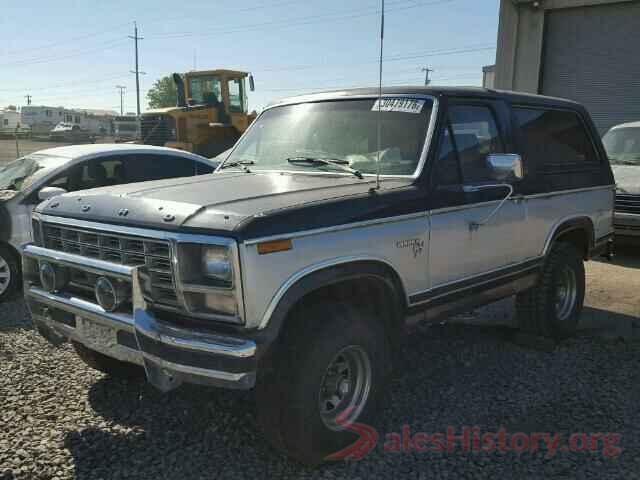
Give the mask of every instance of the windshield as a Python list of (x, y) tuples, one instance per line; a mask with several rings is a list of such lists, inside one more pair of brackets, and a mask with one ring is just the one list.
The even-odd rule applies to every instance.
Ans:
[(628, 127), (611, 130), (603, 137), (604, 146), (612, 164), (623, 164), (640, 165), (640, 127)]
[[(287, 160), (301, 157), (338, 160), (363, 174), (375, 174), (378, 148), (378, 115), (381, 121), (380, 156), (380, 173), (384, 175), (412, 175), (416, 171), (422, 151), (433, 105), (432, 100), (403, 98), (384, 98), (379, 116), (376, 99), (328, 101), (275, 107), (264, 112), (241, 140), (228, 158), (227, 162), (253, 162), (250, 170), (283, 170), (310, 171), (309, 164), (299, 163), (292, 164)], [(335, 166), (315, 164), (313, 169), (339, 173)]]
[(219, 102), (222, 100), (221, 95), (221, 84), (219, 78), (213, 77), (200, 76), (189, 79), (189, 95), (195, 104), (210, 104)]
[(35, 180), (67, 162), (67, 158), (38, 154), (33, 154), (21, 158), (0, 168), (0, 190), (9, 190), (22, 191), (34, 183)]

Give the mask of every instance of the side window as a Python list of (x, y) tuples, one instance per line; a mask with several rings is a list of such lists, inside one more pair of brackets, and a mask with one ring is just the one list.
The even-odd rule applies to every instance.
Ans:
[(108, 157), (110, 158), (92, 160), (86, 163), (81, 167), (81, 171), (77, 189), (81, 190), (114, 185), (124, 183), (124, 168), (123, 161), (118, 158)]
[(69, 177), (67, 176), (63, 176), (55, 179), (50, 182), (45, 186), (50, 187), (62, 188), (68, 191), (70, 190), (69, 181)]
[(129, 182), (140, 182), (172, 178), (192, 176), (196, 174), (196, 167), (194, 161), (184, 157), (168, 155), (137, 155), (131, 157), (128, 161), (127, 170)]
[(467, 105), (469, 106), (453, 106), (449, 111), (449, 115), (455, 146), (457, 150), (464, 184), (493, 181), (493, 173), (487, 161), (487, 155), (494, 153), (504, 153), (504, 146), (499, 134), (495, 117), (491, 109), (486, 106)]
[(241, 80), (231, 80), (228, 82), (229, 96), (229, 110), (232, 112), (242, 112), (243, 110), (242, 89)]
[(449, 108), (447, 120), (447, 126), (442, 137), (436, 168), (436, 179), (439, 185), (469, 184), (494, 181), (494, 173), (487, 161), (487, 155), (495, 153), (504, 153), (504, 145), (499, 133), (496, 120), (493, 112), (488, 106), (476, 105), (455, 105)]
[(448, 123), (442, 135), (436, 167), (436, 184), (445, 186), (450, 185), (457, 185), (462, 184), (462, 180), (459, 167), (458, 156), (453, 144), (451, 136), (451, 128)]
[(555, 110), (548, 110), (520, 107), (515, 107), (514, 112), (516, 122), (522, 132), (523, 150), (523, 157), (534, 162), (541, 158), (545, 165), (579, 165), (588, 162), (597, 162), (598, 158), (584, 126), (577, 113), (571, 111)]
[(200, 162), (193, 162), (195, 163), (196, 175), (200, 175), (211, 174), (215, 170), (215, 166), (205, 164)]

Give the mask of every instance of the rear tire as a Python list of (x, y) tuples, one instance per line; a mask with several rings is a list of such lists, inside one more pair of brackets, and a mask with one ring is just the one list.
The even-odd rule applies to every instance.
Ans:
[(580, 254), (574, 246), (568, 243), (559, 242), (553, 245), (540, 275), (537, 285), (532, 289), (517, 295), (516, 302), (517, 316), (521, 329), (529, 333), (559, 339), (567, 338), (575, 334), (583, 307), (585, 291), (585, 276), (584, 263)]
[(19, 291), (21, 286), (21, 276), (20, 261), (8, 247), (0, 245), (0, 303), (14, 298)]
[(273, 368), (259, 379), (256, 389), (258, 418), (265, 435), (272, 445), (289, 456), (305, 464), (316, 465), (326, 461), (328, 457), (353, 443), (358, 437), (342, 427), (343, 423), (336, 419), (340, 414), (343, 421), (370, 424), (384, 396), (391, 357), (382, 325), (372, 314), (368, 314), (347, 303), (324, 303), (300, 309), (290, 320), (296, 323), (292, 330), (286, 332), (273, 361)]
[(77, 342), (71, 342), (77, 354), (84, 363), (95, 370), (102, 372), (112, 377), (122, 379), (133, 380), (142, 379), (144, 376), (144, 371), (142, 367), (126, 362), (120, 361), (90, 349)]

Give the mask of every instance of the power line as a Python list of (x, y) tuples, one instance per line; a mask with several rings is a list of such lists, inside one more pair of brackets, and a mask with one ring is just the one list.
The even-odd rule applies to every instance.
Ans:
[(26, 52), (49, 49), (52, 47), (62, 45), (68, 43), (72, 43), (81, 40), (98, 36), (108, 32), (115, 31), (125, 26), (129, 25), (129, 22), (123, 23), (108, 29), (97, 32), (90, 33), (83, 35), (62, 40), (47, 44), (35, 47), (30, 47), (25, 49), (13, 50), (5, 53), (1, 56), (12, 56), (25, 53)]
[[(34, 91), (48, 91), (60, 88), (64, 89), (78, 85), (93, 84), (111, 82), (114, 80), (129, 78), (129, 76), (118, 75), (111, 77), (105, 77), (98, 80), (87, 80), (77, 81), (54, 85), (50, 85), (46, 87), (30, 88), (27, 90)], [(9, 89), (0, 89), (1, 92), (23, 91), (24, 87), (19, 88)]]
[(23, 61), (12, 62), (0, 65), (0, 67), (13, 67), (28, 66), (36, 64), (44, 64), (76, 57), (103, 51), (119, 47), (127, 42), (123, 40), (119, 40), (115, 41), (106, 42), (102, 47), (78, 51), (61, 56), (55, 57), (47, 56), (34, 58)]
[[(486, 44), (482, 46), (469, 46), (450, 49), (445, 49), (419, 52), (412, 54), (398, 54), (389, 56), (384, 59), (384, 62), (393, 62), (439, 56), (444, 56), (471, 53), (482, 51), (496, 50), (495, 45), (490, 45)], [(275, 67), (259, 68), (252, 68), (252, 72), (267, 72), (290, 71), (323, 68), (330, 66), (342, 68), (373, 64), (377, 64), (379, 60), (370, 60), (372, 61), (358, 62), (351, 62), (347, 64), (319, 64)]]
[[(208, 32), (178, 32), (148, 35), (149, 38), (182, 38), (196, 36), (210, 36), (237, 33), (252, 30), (261, 29), (265, 27), (275, 27), (286, 28), (323, 22), (357, 18), (374, 15), (378, 15), (381, 11), (376, 7), (370, 7), (366, 9), (359, 9), (320, 15), (314, 15), (303, 17), (283, 19), (260, 23), (243, 25), (226, 29), (218, 29)], [(416, 0), (397, 0), (391, 4), (398, 4), (403, 6), (388, 10), (394, 12), (426, 6), (449, 3), (457, 0), (432, 0), (425, 2), (416, 3)], [(402, 5), (407, 3), (411, 5)]]

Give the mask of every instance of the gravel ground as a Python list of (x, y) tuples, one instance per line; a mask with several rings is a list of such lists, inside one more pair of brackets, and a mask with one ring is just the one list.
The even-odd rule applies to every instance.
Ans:
[[(400, 432), (407, 423), (413, 432), (443, 432), (450, 425), (459, 433), (464, 426), (480, 426), (483, 431), (536, 432), (562, 433), (565, 439), (572, 432), (619, 432), (622, 454), (612, 459), (600, 453), (560, 453), (549, 459), (545, 452), (486, 454), (455, 452), (448, 454), (426, 453), (385, 453), (381, 444), (363, 460), (310, 469), (291, 462), (268, 447), (256, 424), (253, 392), (235, 392), (185, 386), (165, 396), (144, 383), (116, 381), (83, 366), (69, 347), (53, 348), (33, 331), (21, 300), (0, 305), (0, 479), (127, 479), (294, 478), (551, 478), (640, 478), (640, 438), (637, 425), (640, 418), (640, 346), (636, 318), (592, 304), (587, 308), (588, 326), (575, 338), (556, 345), (524, 341), (509, 326), (513, 317), (509, 300), (438, 326), (419, 326), (406, 342), (404, 359), (390, 392), (390, 402), (377, 427), (382, 440), (390, 432)], [(597, 303), (602, 273), (615, 273), (618, 266), (594, 264), (598, 275), (591, 275), (589, 297)], [(627, 335), (612, 334), (608, 325), (629, 324)]]

